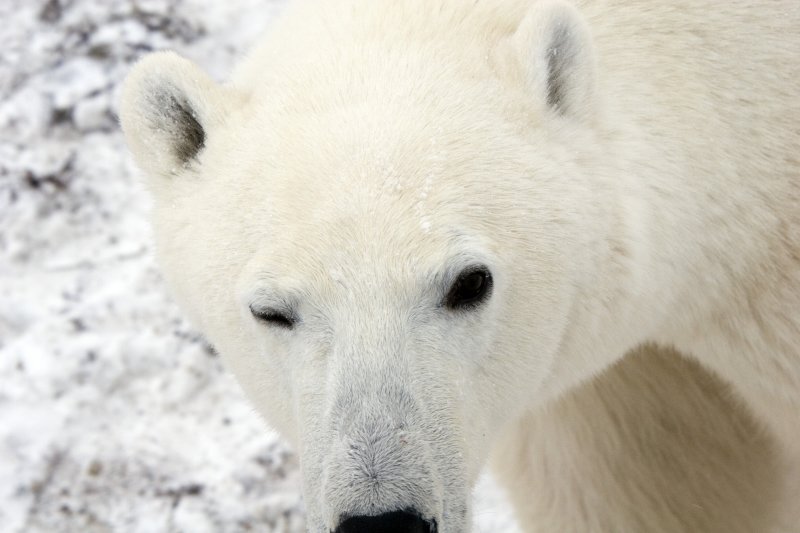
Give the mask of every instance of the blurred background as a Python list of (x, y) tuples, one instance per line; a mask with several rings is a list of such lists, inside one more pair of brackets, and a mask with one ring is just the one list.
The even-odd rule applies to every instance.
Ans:
[[(156, 267), (147, 216), (148, 202), (119, 132), (116, 113), (119, 84), (133, 62), (151, 50), (171, 48), (197, 62), (219, 81), (224, 79), (234, 63), (269, 25), (284, 3), (278, 0), (112, 0), (0, 0), (0, 343), (0, 533), (57, 532), (303, 532), (304, 524), (297, 458), (291, 449), (262, 423), (213, 352), (185, 320), (170, 298)], [(476, 495), (476, 531), (514, 531), (507, 506), (491, 479), (483, 479)]]

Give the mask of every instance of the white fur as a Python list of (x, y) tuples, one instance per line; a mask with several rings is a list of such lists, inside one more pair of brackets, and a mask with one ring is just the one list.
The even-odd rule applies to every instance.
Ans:
[[(217, 348), (263, 415), (299, 447), (310, 532), (333, 531), (342, 517), (410, 507), (438, 523), (439, 533), (461, 533), (468, 528), (468, 490), (495, 443), (495, 465), (511, 489), (524, 527), (531, 532), (798, 532), (800, 462), (800, 12), (795, 1), (580, 1), (576, 7), (562, 1), (346, 0), (297, 3), (222, 87), (173, 53), (154, 54), (135, 68), (124, 88), (121, 117), (131, 150), (150, 177), (159, 257), (180, 302)], [(489, 266), (495, 281), (491, 298), (477, 310), (455, 314), (439, 304), (459, 269), (477, 263)], [(204, 129), (205, 141), (195, 157), (180, 159), (181, 128), (162, 121), (158, 101), (181, 101)], [(300, 321), (292, 331), (263, 324), (249, 314), (250, 304), (291, 307)]]

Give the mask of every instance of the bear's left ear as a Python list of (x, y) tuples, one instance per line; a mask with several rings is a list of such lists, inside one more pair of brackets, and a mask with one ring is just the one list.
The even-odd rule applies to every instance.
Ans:
[(171, 177), (189, 166), (204, 149), (209, 131), (222, 124), (238, 97), (212, 80), (209, 76), (193, 63), (172, 52), (158, 52), (149, 55), (134, 66), (124, 83), (120, 104), (120, 119), (127, 143), (138, 165), (151, 177)]
[(562, 0), (541, 0), (535, 2), (519, 26), (513, 38), (517, 54), (527, 83), (537, 99), (549, 110), (559, 115), (584, 120), (590, 120), (594, 105), (595, 69), (595, 52), (589, 29), (581, 14), (570, 4)]

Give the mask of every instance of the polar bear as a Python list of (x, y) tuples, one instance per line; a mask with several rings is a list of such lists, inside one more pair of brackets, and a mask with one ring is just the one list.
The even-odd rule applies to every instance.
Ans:
[(310, 533), (403, 532), (462, 533), (470, 528), (469, 493), (483, 464), (490, 460), (510, 493), (524, 530), (530, 532), (784, 532), (800, 532), (800, 142), (800, 12), (794, 0), (579, 1), (553, 0), (307, 0), (289, 7), (260, 46), (221, 85), (173, 52), (154, 53), (135, 66), (122, 90), (121, 121), (130, 149), (149, 180), (158, 257), (179, 302), (220, 353), (260, 412), (294, 444), (300, 454)]

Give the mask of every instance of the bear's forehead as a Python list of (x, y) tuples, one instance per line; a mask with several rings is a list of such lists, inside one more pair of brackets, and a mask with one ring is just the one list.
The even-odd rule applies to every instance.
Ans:
[(401, 126), (354, 116), (343, 126), (340, 114), (286, 122), (270, 140), (267, 134), (243, 156), (248, 160), (231, 179), (239, 182), (234, 192), (227, 184), (208, 195), (211, 203), (235, 193), (236, 197), (224, 211), (239, 213), (237, 227), (226, 231), (226, 238), (251, 239), (250, 248), (279, 269), (286, 265), (302, 265), (308, 271), (327, 271), (332, 264), (342, 269), (374, 274), (404, 271), (441, 269), (450, 257), (463, 252), (460, 235), (483, 236), (497, 230), (495, 220), (509, 197), (513, 185), (503, 182), (513, 175), (522, 175), (521, 165), (507, 155), (514, 138), (471, 129), (461, 124), (422, 124), (409, 121)]
[[(249, 247), (267, 268), (288, 271), (300, 264), (305, 272), (328, 272), (331, 268), (375, 278), (440, 270), (451, 257), (463, 253), (468, 246), (461, 246), (458, 235), (482, 236), (499, 226), (494, 220), (514, 188), (510, 176), (524, 175), (527, 164), (519, 158), (521, 139), (514, 124), (496, 120), (492, 106), (469, 105), (487, 94), (458, 94), (445, 101), (433, 93), (403, 100), (396, 92), (392, 98), (354, 93), (345, 98), (304, 96), (291, 98), (273, 90), (268, 98), (247, 110), (245, 127), (237, 128), (231, 145), (235, 145), (236, 162), (226, 152), (212, 173), (224, 173), (237, 183), (236, 191), (223, 185), (210, 196), (213, 203), (234, 193), (238, 196), (225, 211), (245, 213), (232, 231), (236, 239), (252, 238)], [(287, 99), (301, 98), (287, 106)], [(466, 105), (471, 113), (462, 113)]]
[[(394, 126), (389, 130), (384, 122), (352, 117), (329, 116), (295, 121), (281, 125), (278, 132), (264, 132), (257, 143), (246, 143), (249, 134), (243, 135), (241, 143), (250, 145), (238, 150), (235, 161), (227, 153), (209, 173), (228, 175), (228, 184), (220, 184), (214, 195), (225, 196), (236, 194), (240, 208), (253, 212), (268, 213), (292, 223), (313, 222), (332, 228), (352, 220), (355, 225), (374, 227), (418, 222), (424, 226), (435, 216), (458, 210), (469, 190), (481, 186), (491, 175), (492, 148), (483, 142), (484, 153), (467, 142), (464, 134), (448, 132), (438, 127)], [(237, 183), (236, 191), (227, 186), (232, 182)]]
[(280, 237), (272, 240), (268, 247), (275, 256), (283, 256), (310, 265), (315, 263), (319, 266), (330, 265), (366, 272), (380, 266), (393, 264), (392, 268), (443, 262), (445, 256), (457, 241), (461, 225), (456, 217), (439, 212), (423, 200), (397, 203), (402, 196), (398, 193), (382, 198), (370, 198), (370, 192), (362, 192), (345, 198), (318, 198), (320, 202), (307, 205), (308, 210), (303, 218), (293, 223), (283, 223), (290, 215), (285, 212), (274, 220), (280, 225)]
[[(433, 176), (407, 179), (400, 173), (394, 175), (390, 170), (377, 178), (322, 175), (313, 179), (292, 179), (296, 188), (277, 187), (262, 195), (250, 194), (240, 197), (239, 212), (235, 227), (216, 230), (224, 233), (226, 240), (246, 239), (255, 267), (276, 276), (341, 278), (346, 285), (377, 283), (383, 284), (401, 280), (411, 281), (439, 273), (452, 257), (471, 249), (464, 236), (483, 233), (478, 226), (481, 218), (477, 208), (460, 197), (441, 193), (442, 184)], [(376, 164), (373, 169), (376, 174), (385, 171)]]
[(279, 289), (295, 287), (300, 294), (371, 294), (375, 293), (412, 294), (420, 287), (427, 287), (443, 275), (455, 256), (470, 248), (467, 244), (459, 241), (459, 232), (453, 227), (410, 217), (405, 221), (367, 214), (353, 214), (345, 216), (334, 213), (329, 213), (290, 226), (277, 229), (274, 235), (266, 235), (254, 246), (247, 267), (251, 281), (266, 278), (276, 280), (275, 286)]
[(235, 164), (248, 174), (242, 178), (261, 182), (279, 198), (288, 201), (301, 197), (306, 205), (317, 194), (346, 206), (362, 203), (364, 209), (379, 208), (380, 204), (409, 206), (436, 200), (454, 200), (474, 186), (479, 186), (496, 171), (521, 162), (512, 147), (521, 140), (512, 124), (480, 116), (477, 110), (467, 117), (446, 105), (440, 106), (362, 102), (313, 113), (292, 113), (273, 109), (254, 117), (248, 127), (237, 132), (237, 157), (245, 159)]

